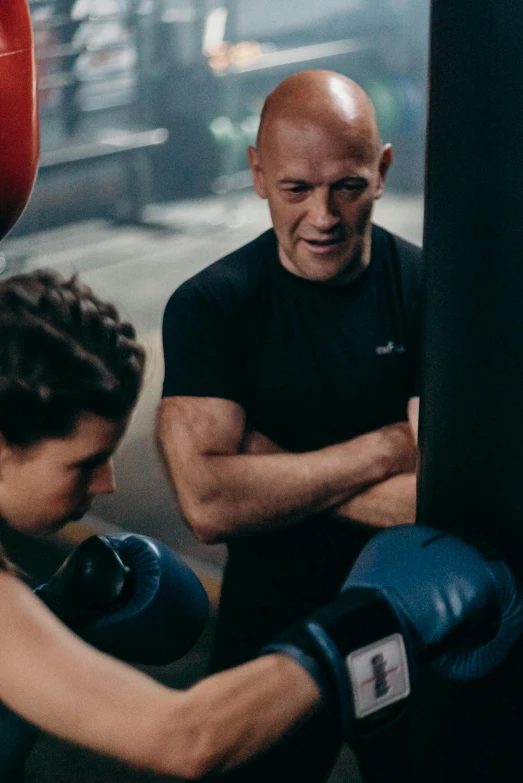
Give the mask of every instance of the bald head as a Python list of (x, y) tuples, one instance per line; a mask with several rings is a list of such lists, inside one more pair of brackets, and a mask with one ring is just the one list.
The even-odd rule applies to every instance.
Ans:
[(277, 241), (280, 261), (288, 271), (313, 281), (344, 284), (354, 279), (370, 264), (373, 206), (381, 196), (392, 157), (391, 145), (381, 143), (373, 107), (368, 97), (360, 87), (346, 77), (327, 71), (315, 70), (296, 74), (283, 81), (267, 98), (262, 114), (256, 147), (249, 147), (248, 154), (254, 185), (259, 196), (267, 200)]
[(357, 84), (348, 78), (334, 72), (323, 70), (311, 70), (292, 75), (279, 84), (268, 96), (263, 107), (257, 141), (257, 146), (261, 151), (270, 146), (280, 133), (291, 130), (300, 130), (309, 126), (319, 126), (328, 133), (350, 137), (352, 142), (362, 144), (379, 155), (381, 144), (374, 108), (368, 96)]

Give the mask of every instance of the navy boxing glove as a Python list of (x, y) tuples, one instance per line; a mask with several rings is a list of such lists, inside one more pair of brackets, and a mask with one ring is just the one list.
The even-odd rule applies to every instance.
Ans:
[(294, 624), (274, 641), (263, 648), (261, 654), (282, 653), (296, 660), (316, 681), (328, 710), (338, 715), (343, 735), (350, 743), (357, 733), (362, 734), (392, 720), (404, 709), (405, 701), (410, 694), (410, 677), (415, 664), (414, 649), (411, 645), (407, 627), (386, 599), (375, 588), (353, 588), (345, 591), (335, 600), (305, 619)]
[(416, 651), (431, 660), (431, 666), (449, 678), (467, 680), (485, 676), (503, 661), (519, 638), (523, 628), (523, 608), (521, 586), (506, 564), (499, 560), (489, 560), (474, 547), (448, 533), (421, 526), (401, 526), (385, 531), (371, 539), (359, 556), (343, 588), (374, 587), (385, 597), (407, 624)]
[(178, 659), (188, 652), (200, 636), (208, 617), (208, 600), (204, 588), (194, 573), (175, 553), (162, 543), (142, 535), (123, 533), (88, 538), (75, 549), (48, 583), (36, 589), (36, 593), (61, 620), (86, 641), (100, 650), (128, 662), (152, 665), (163, 665)]
[[(465, 679), (482, 676), (503, 661), (521, 634), (523, 620), (522, 601), (519, 585), (505, 564), (489, 561), (475, 549), (452, 535), (420, 526), (401, 526), (378, 534), (366, 546), (356, 561), (339, 598), (309, 618), (293, 626), (261, 652), (280, 652), (291, 656), (313, 676), (326, 698), (339, 712), (344, 735), (350, 740), (356, 731), (364, 732), (391, 720), (404, 708), (418, 657), (435, 657), (434, 665), (445, 675)], [(455, 634), (468, 630), (472, 645), (462, 635), (458, 645)], [(475, 637), (478, 628), (490, 638), (478, 641)]]

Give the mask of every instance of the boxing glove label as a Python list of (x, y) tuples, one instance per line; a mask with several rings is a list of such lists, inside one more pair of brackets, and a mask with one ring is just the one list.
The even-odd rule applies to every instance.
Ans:
[(346, 663), (353, 690), (355, 717), (361, 719), (379, 710), (405, 698), (410, 694), (410, 683), (406, 652), (403, 638), (401, 634), (396, 633), (350, 653), (346, 659)]

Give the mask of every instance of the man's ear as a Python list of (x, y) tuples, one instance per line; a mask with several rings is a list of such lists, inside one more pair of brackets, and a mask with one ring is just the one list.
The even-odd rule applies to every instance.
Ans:
[(390, 143), (386, 143), (382, 148), (379, 166), (379, 182), (378, 193), (376, 198), (380, 198), (383, 192), (384, 187), (387, 174), (393, 159), (392, 147)]
[(265, 185), (265, 181), (260, 160), (260, 154), (258, 149), (252, 146), (248, 146), (248, 160), (252, 173), (253, 181), (255, 189), (258, 195), (263, 199), (267, 199), (267, 194)]

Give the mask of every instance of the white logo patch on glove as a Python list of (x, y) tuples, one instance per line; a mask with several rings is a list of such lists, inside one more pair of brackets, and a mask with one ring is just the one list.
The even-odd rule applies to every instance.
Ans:
[(356, 718), (361, 719), (384, 707), (406, 698), (410, 693), (410, 683), (406, 652), (403, 637), (397, 633), (354, 651), (347, 656), (346, 663), (352, 686), (354, 699), (354, 709)]

